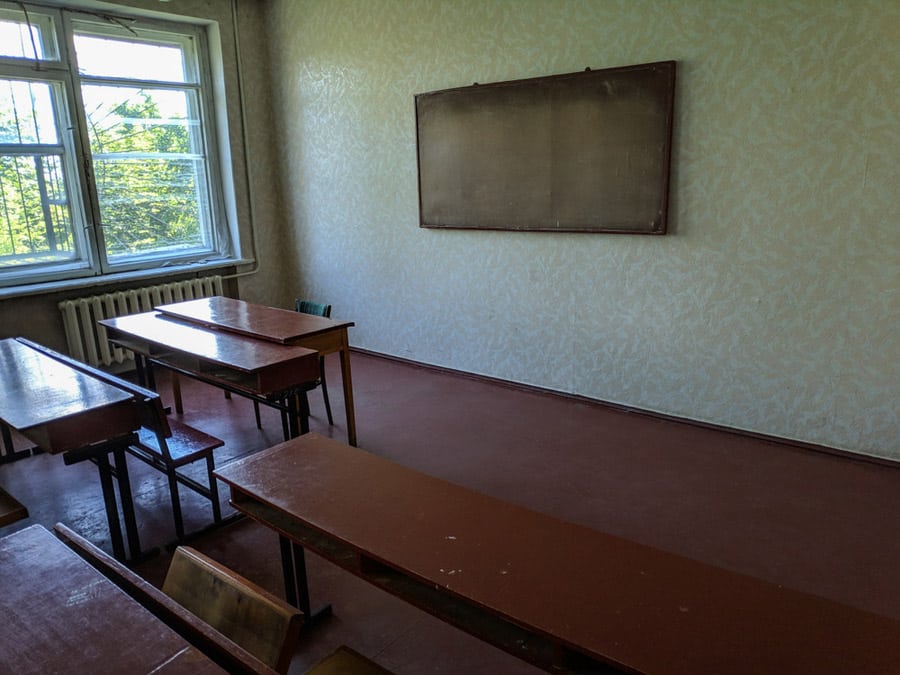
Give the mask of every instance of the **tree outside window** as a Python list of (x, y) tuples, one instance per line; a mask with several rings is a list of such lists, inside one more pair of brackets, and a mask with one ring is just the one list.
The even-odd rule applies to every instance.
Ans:
[[(97, 19), (50, 10), (24, 12), (15, 5), (0, 3), (0, 132), (0, 284), (99, 274), (228, 256), (230, 252), (215, 164), (209, 150), (213, 141), (208, 112), (211, 106), (202, 78), (202, 35), (194, 30)], [(57, 42), (75, 45), (71, 59), (55, 57)], [(71, 42), (59, 40), (62, 25), (71, 35)]]

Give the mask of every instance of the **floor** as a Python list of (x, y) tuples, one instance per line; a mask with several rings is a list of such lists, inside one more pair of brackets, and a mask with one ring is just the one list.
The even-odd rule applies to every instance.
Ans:
[[(533, 509), (712, 564), (900, 619), (900, 470), (891, 466), (831, 455), (491, 383), (355, 352), (352, 361), (359, 447), (417, 469)], [(535, 673), (534, 669), (313, 557), (308, 557), (313, 603), (331, 602), (334, 615), (304, 633), (290, 671), (297, 674), (341, 643), (349, 645), (399, 674)], [(0, 529), (0, 537), (28, 524), (64, 522), (110, 551), (96, 470), (90, 463), (65, 466), (60, 456), (39, 455), (0, 466), (0, 483), (29, 507), (30, 518)], [(217, 455), (217, 465), (282, 441), (276, 413), (263, 409), (263, 431), (255, 429), (252, 403), (195, 382), (183, 380), (186, 421), (227, 441)], [(282, 593), (276, 535), (243, 519), (198, 539), (191, 544), (274, 592)], [(174, 537), (167, 491), (161, 476), (134, 460), (130, 465), (143, 546), (163, 546)], [(346, 440), (337, 358), (329, 357), (327, 370), (337, 425), (328, 427), (319, 390), (311, 394), (312, 430)], [(189, 529), (203, 527), (211, 517), (208, 503), (184, 493)], [(161, 583), (169, 558), (164, 551), (135, 569), (153, 583)], [(164, 377), (159, 384), (167, 403), (172, 403)]]

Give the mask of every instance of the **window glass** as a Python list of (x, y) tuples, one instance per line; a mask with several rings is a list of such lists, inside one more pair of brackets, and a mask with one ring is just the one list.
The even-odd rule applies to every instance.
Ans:
[(0, 57), (9, 57), (36, 60), (58, 60), (58, 53), (54, 25), (52, 17), (35, 9), (26, 13), (17, 5), (0, 2)]
[(76, 34), (75, 41), (79, 70), (82, 75), (120, 78), (182, 82), (186, 81), (182, 48), (176, 45), (155, 44)]
[(0, 79), (0, 143), (9, 144), (57, 144), (59, 137), (54, 120), (51, 85), (45, 82), (8, 79)]
[(0, 269), (32, 269), (53, 263), (70, 263), (84, 257), (78, 230), (74, 225), (66, 171), (66, 149), (61, 143), (55, 115), (59, 87), (51, 83), (31, 80), (0, 79)]
[(200, 125), (193, 113), (198, 107), (192, 91), (114, 86), (85, 85), (82, 90), (88, 122), (95, 178), (108, 255), (114, 261), (134, 255), (141, 256), (210, 249), (210, 229), (204, 226), (210, 219), (205, 191), (206, 178), (204, 158), (194, 149), (202, 145), (195, 137)]
[[(214, 153), (209, 152), (213, 137), (211, 83), (201, 81), (203, 37), (196, 27), (93, 15), (85, 11), (70, 14), (0, 0), (0, 164), (0, 286), (79, 276), (95, 275), (215, 259), (230, 259), (231, 247)], [(59, 59), (55, 45), (64, 42), (61, 30), (71, 31), (67, 39), (75, 48), (71, 58), (41, 66), (36, 60)]]

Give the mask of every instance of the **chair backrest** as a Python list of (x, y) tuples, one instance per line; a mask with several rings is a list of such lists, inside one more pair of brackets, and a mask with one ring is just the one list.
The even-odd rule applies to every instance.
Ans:
[(185, 608), (274, 669), (286, 673), (298, 639), (302, 621), (302, 612), (226, 567), (189, 547), (181, 546), (174, 553), (162, 590)]
[(296, 310), (297, 312), (330, 318), (332, 308), (330, 304), (318, 303), (306, 300), (298, 299), (296, 301)]
[(173, 599), (86, 539), (59, 522), (54, 528), (59, 538), (81, 557), (136, 601), (212, 659), (228, 672), (234, 675), (274, 675), (276, 671), (245, 649), (202, 620)]
[(164, 439), (172, 437), (172, 431), (168, 421), (168, 417), (162, 404), (161, 398), (158, 395), (145, 401), (139, 410), (139, 419), (142, 426), (156, 433), (161, 446), (164, 442)]

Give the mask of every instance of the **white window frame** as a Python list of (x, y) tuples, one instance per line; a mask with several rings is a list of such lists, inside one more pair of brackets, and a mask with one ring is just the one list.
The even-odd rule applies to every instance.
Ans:
[[(123, 15), (110, 19), (108, 13), (101, 16), (82, 9), (0, 0), (0, 9), (19, 10), (25, 6), (30, 23), (55, 27), (57, 59), (49, 58), (41, 60), (0, 57), (0, 77), (51, 81), (65, 92), (60, 101), (59, 118), (68, 113), (68, 119), (58, 119), (57, 124), (66, 153), (71, 153), (65, 167), (70, 183), (68, 192), (74, 237), (84, 249), (82, 258), (71, 263), (25, 269), (13, 267), (0, 271), (0, 288), (13, 289), (30, 285), (71, 279), (103, 277), (125, 273), (161, 271), (193, 265), (220, 266), (239, 262), (237, 233), (229, 222), (229, 214), (233, 212), (232, 191), (225, 183), (220, 160), (229, 153), (220, 147), (219, 138), (222, 111), (217, 110), (215, 96), (216, 84), (212, 75), (210, 46), (206, 28), (198, 25)], [(130, 40), (132, 30), (138, 31), (137, 42), (143, 30), (171, 36), (195, 41), (197, 83), (178, 83), (177, 88), (196, 91), (201, 126), (209, 216), (206, 249), (168, 255), (130, 256), (110, 262), (105, 244), (100, 216), (100, 207), (94, 182), (86, 116), (82, 111), (81, 83), (111, 82), (113, 78), (95, 78), (80, 74), (75, 60), (73, 30), (94, 23), (98, 34), (114, 33), (122, 38), (124, 25)], [(173, 86), (162, 82), (160, 87)], [(139, 80), (135, 84), (148, 84)]]

